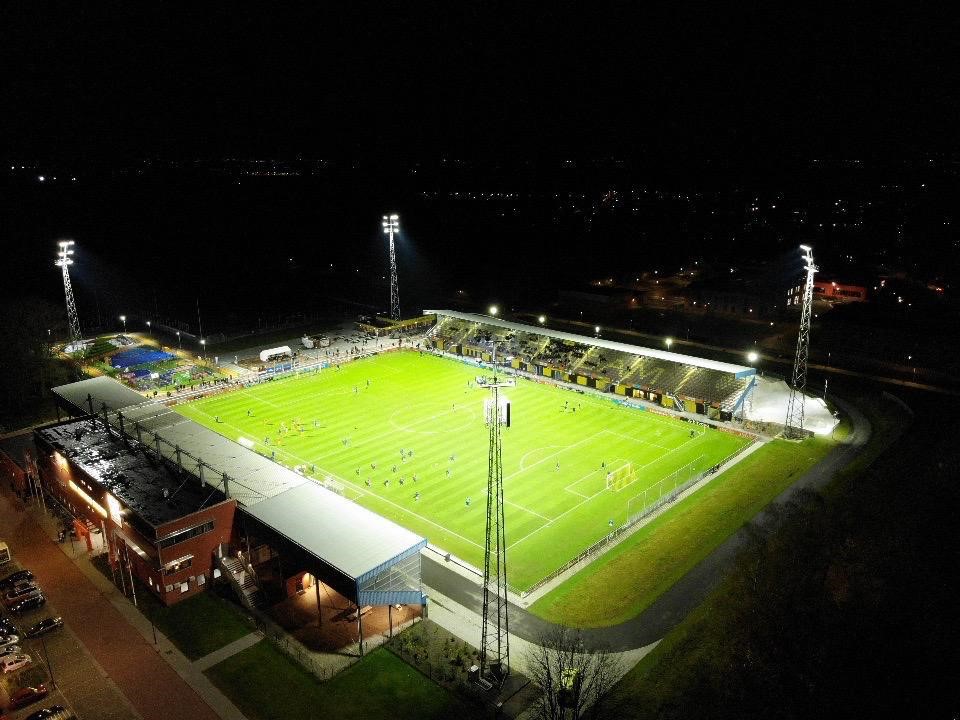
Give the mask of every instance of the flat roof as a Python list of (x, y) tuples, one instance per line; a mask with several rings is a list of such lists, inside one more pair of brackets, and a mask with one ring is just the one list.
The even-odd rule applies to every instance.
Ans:
[(434, 314), (458, 319), (466, 322), (483, 324), (521, 332), (544, 336), (641, 356), (653, 358), (730, 374), (739, 379), (751, 376), (756, 373), (755, 368), (686, 355), (653, 348), (633, 345), (553, 330), (542, 327), (511, 322), (487, 315), (463, 313), (450, 310), (424, 310), (424, 314)]
[(288, 539), (347, 575), (355, 579), (371, 570), (413, 549), (425, 546), (427, 541), (416, 534), (313, 482), (309, 481), (245, 509), (247, 513), (263, 523), (274, 528)]
[(204, 484), (188, 473), (180, 474), (172, 463), (160, 463), (148, 456), (136, 442), (129, 443), (121, 441), (113, 432), (108, 432), (101, 422), (86, 418), (39, 429), (35, 432), (84, 471), (90, 478), (154, 528), (226, 500), (225, 495), (217, 489)]
[(94, 411), (98, 412), (103, 402), (112, 410), (122, 409), (147, 402), (147, 398), (116, 380), (106, 376), (96, 377), (52, 388), (53, 392), (76, 407), (85, 412), (89, 412), (87, 400), (89, 395), (93, 399)]

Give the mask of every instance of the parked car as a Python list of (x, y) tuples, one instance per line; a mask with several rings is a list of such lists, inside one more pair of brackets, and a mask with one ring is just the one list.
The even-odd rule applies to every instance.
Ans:
[(44, 708), (29, 715), (23, 720), (69, 720), (74, 717), (72, 713), (60, 705), (55, 705), (48, 708)]
[(32, 638), (37, 637), (58, 628), (62, 627), (64, 623), (62, 618), (58, 616), (56, 617), (49, 617), (40, 621), (26, 631), (26, 637)]
[(14, 710), (23, 708), (46, 697), (50, 693), (44, 684), (40, 684), (35, 687), (24, 687), (11, 694), (9, 700), (10, 700), (9, 709)]
[(22, 648), (18, 645), (13, 645), (7, 647), (0, 651), (0, 660), (4, 659), (4, 658), (17, 655), (22, 653)]
[(0, 591), (6, 591), (12, 588), (16, 584), (20, 582), (33, 580), (34, 577), (31, 571), (25, 569), (13, 573), (0, 580)]
[(44, 605), (46, 601), (45, 595), (40, 594), (37, 596), (28, 598), (20, 601), (10, 608), (11, 611), (16, 614), (21, 614), (27, 611), (38, 608)]
[(21, 654), (7, 657), (0, 658), (0, 669), (4, 674), (13, 672), (33, 662), (30, 656), (25, 654)]
[(6, 593), (4, 600), (8, 607), (25, 598), (40, 592), (38, 586), (33, 583), (23, 583), (15, 586), (14, 589)]
[(7, 647), (14, 645), (19, 642), (19, 637), (14, 634), (9, 634), (0, 636), (0, 651)]
[(13, 624), (13, 620), (7, 617), (2, 617), (0, 620), (0, 635), (19, 635), (21, 631), (17, 630), (17, 626)]

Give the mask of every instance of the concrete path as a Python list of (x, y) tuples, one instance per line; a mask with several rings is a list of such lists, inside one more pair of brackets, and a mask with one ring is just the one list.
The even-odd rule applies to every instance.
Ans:
[(198, 659), (193, 662), (194, 668), (202, 672), (230, 657), (250, 647), (263, 639), (263, 635), (258, 632), (253, 632), (230, 643), (229, 644)]
[[(746, 538), (741, 531), (728, 538), (650, 606), (634, 618), (616, 626), (582, 629), (582, 639), (587, 646), (619, 652), (646, 647), (658, 641), (714, 590), (730, 567)], [(870, 423), (856, 408), (834, 396), (833, 401), (852, 419), (853, 430), (850, 436), (776, 498), (773, 502), (784, 502), (799, 488), (822, 488), (861, 452), (871, 434)], [(423, 582), (430, 597), (443, 597), (475, 614), (482, 612), (482, 590), (476, 579), (467, 573), (453, 571), (442, 559), (435, 559), (425, 554), (423, 558)], [(521, 639), (531, 642), (557, 626), (512, 603), (510, 607), (510, 629)], [(752, 521), (762, 523), (770, 517), (764, 509)], [(432, 606), (429, 615), (434, 618)]]

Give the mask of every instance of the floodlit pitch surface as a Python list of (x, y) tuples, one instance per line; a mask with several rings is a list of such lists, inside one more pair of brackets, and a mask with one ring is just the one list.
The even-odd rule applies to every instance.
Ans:
[[(301, 466), (314, 478), (331, 478), (343, 484), (347, 497), (428, 538), (430, 542), (480, 567), (483, 561), (489, 431), (483, 421), (483, 403), (491, 391), (472, 384), (477, 375), (488, 371), (450, 359), (408, 351), (389, 353), (294, 378), (283, 379), (177, 406), (179, 412), (230, 438), (254, 441), (256, 450), (290, 467)], [(661, 480), (694, 463), (703, 470), (739, 451), (749, 440), (614, 403), (612, 397), (599, 397), (521, 378), (516, 386), (505, 391), (512, 404), (512, 428), (504, 429), (503, 454), (509, 581), (516, 590), (527, 589), (610, 532), (610, 520), (618, 527), (640, 506), (645, 488), (653, 500)], [(607, 488), (606, 474), (630, 462), (636, 479), (616, 491)]]

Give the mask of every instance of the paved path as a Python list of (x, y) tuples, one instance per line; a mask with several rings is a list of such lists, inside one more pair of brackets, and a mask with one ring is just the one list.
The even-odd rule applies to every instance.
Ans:
[[(739, 532), (729, 537), (650, 606), (633, 619), (612, 627), (586, 628), (581, 631), (584, 642), (591, 647), (604, 647), (612, 651), (619, 652), (646, 647), (659, 640), (674, 627), (717, 586), (745, 541), (745, 536)], [(870, 423), (856, 408), (834, 396), (834, 400), (851, 419), (854, 428), (850, 436), (776, 498), (774, 502), (784, 502), (797, 488), (822, 488), (841, 469), (845, 467), (860, 453), (870, 436)], [(482, 591), (476, 580), (464, 573), (455, 572), (442, 561), (423, 555), (423, 580), (427, 593), (443, 597), (474, 613), (482, 611)], [(533, 641), (556, 626), (511, 603), (510, 608), (510, 628), (512, 633), (527, 641)], [(754, 518), (754, 522), (764, 522), (769, 516), (765, 509)]]
[(253, 632), (230, 643), (229, 644), (198, 659), (193, 662), (193, 667), (202, 672), (230, 657), (248, 648), (263, 639), (263, 634), (258, 632)]

